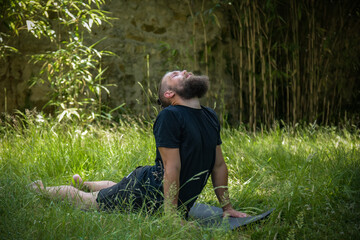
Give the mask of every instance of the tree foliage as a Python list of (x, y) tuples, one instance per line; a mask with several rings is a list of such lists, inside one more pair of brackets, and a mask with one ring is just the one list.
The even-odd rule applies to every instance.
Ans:
[(101, 64), (103, 56), (114, 55), (108, 51), (100, 51), (95, 48), (97, 43), (87, 46), (84, 42), (83, 32), (92, 32), (93, 27), (109, 23), (110, 18), (107, 13), (100, 8), (106, 2), (102, 0), (36, 0), (32, 1), (26, 0), (9, 0), (2, 6), (1, 16), (3, 29), (0, 36), (0, 57), (4, 58), (19, 51), (12, 44), (14, 39), (19, 38), (21, 31), (26, 31), (37, 39), (47, 40), (51, 50), (38, 54), (30, 55), (31, 63), (41, 64), (41, 71), (32, 80), (32, 85), (46, 82), (50, 87), (50, 100), (46, 106), (52, 106), (60, 121), (66, 117), (70, 119), (74, 116), (81, 120), (92, 120), (101, 114), (102, 105), (101, 100), (102, 90), (109, 94), (107, 86), (102, 83), (102, 76), (105, 70)]

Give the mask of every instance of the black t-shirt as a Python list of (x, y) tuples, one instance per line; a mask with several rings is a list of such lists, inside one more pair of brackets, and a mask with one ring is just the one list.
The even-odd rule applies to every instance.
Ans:
[(216, 114), (212, 109), (204, 107), (197, 109), (187, 107), (178, 105), (167, 107), (160, 112), (154, 124), (153, 131), (155, 137), (157, 150), (156, 153), (156, 164), (160, 169), (163, 166), (161, 156), (157, 147), (175, 148), (179, 148), (181, 161), (180, 182), (179, 197), (178, 206), (185, 205), (188, 211), (189, 210), (206, 184), (208, 178), (212, 171), (215, 162), (216, 154), (216, 146), (221, 144), (220, 131), (220, 125)]

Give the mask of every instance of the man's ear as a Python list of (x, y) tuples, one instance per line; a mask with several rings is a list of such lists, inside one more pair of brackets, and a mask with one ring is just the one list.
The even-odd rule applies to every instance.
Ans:
[(172, 98), (175, 94), (173, 91), (169, 90), (164, 92), (164, 97), (167, 98)]

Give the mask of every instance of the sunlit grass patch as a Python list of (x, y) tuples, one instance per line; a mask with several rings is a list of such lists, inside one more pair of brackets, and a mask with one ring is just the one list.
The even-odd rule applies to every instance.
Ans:
[[(237, 239), (241, 238), (264, 239), (303, 239), (325, 238), (336, 239), (357, 238), (359, 231), (359, 194), (360, 139), (358, 130), (349, 131), (332, 128), (321, 128), (310, 132), (306, 128), (291, 130), (278, 128), (255, 136), (238, 129), (223, 129), (222, 134), (224, 156), (229, 170), (230, 194), (234, 207), (250, 214), (257, 214), (270, 208), (276, 208), (275, 212), (265, 221), (234, 232), (227, 232), (223, 229), (202, 228), (195, 224), (186, 224), (182, 226), (173, 219), (167, 218), (160, 213), (151, 216), (143, 212), (127, 213), (105, 213), (94, 211), (83, 211), (75, 208), (66, 202), (52, 201), (29, 190), (26, 185), (35, 179), (42, 179), (47, 186), (69, 184), (73, 173), (80, 173), (85, 180), (105, 180), (119, 181), (137, 166), (153, 164), (155, 157), (155, 142), (153, 138), (151, 125), (138, 125), (136, 121), (109, 125), (60, 125), (47, 120), (41, 122), (26, 120), (23, 127), (5, 126), (1, 127), (0, 154), (0, 216), (0, 239), (66, 239), (70, 238), (83, 239)], [(197, 201), (210, 204), (218, 205), (210, 181)]]

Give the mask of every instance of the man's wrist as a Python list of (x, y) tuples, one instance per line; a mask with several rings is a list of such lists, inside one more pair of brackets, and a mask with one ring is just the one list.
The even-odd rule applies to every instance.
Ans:
[(222, 194), (224, 195), (220, 198), (220, 203), (223, 210), (225, 211), (227, 209), (232, 208), (232, 206), (230, 200), (228, 191), (226, 191)]
[(233, 209), (231, 203), (227, 202), (229, 203), (227, 203), (224, 205), (222, 205), (222, 207), (223, 211), (227, 211), (228, 210)]
[(164, 203), (164, 211), (166, 215), (173, 214), (175, 214), (177, 211), (177, 206), (172, 203), (171, 201), (167, 200), (165, 200)]

